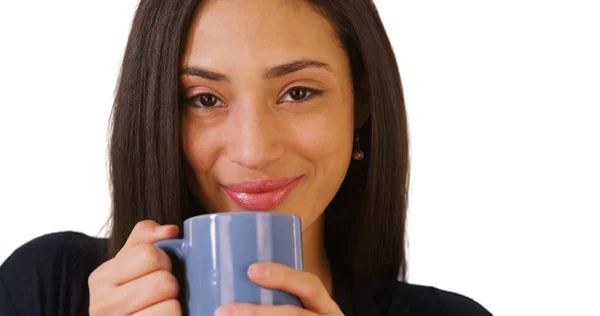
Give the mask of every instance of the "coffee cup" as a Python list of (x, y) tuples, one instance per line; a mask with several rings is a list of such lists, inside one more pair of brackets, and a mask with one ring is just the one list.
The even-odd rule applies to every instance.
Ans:
[(229, 303), (249, 303), (263, 305), (293, 305), (301, 307), (301, 302), (296, 296), (280, 290), (262, 287), (251, 281), (247, 275), (248, 266), (256, 262), (277, 262), (299, 270), (303, 269), (302, 253), (301, 222), (298, 216), (283, 213), (266, 211), (240, 211), (209, 214), (192, 217), (183, 222), (183, 239), (169, 239), (160, 241), (154, 244), (168, 253), (178, 262), (182, 272), (178, 279), (180, 286), (180, 299), (183, 311), (195, 316), (213, 316), (219, 306)]

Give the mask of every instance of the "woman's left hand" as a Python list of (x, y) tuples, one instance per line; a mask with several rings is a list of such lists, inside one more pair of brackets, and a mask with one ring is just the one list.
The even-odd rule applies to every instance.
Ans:
[(278, 316), (282, 315), (313, 316), (343, 316), (343, 314), (338, 306), (330, 296), (319, 278), (314, 275), (304, 271), (297, 270), (282, 264), (266, 262), (259, 262), (251, 265), (248, 271), (248, 275), (250, 279), (259, 285), (269, 288), (279, 289), (294, 295), (300, 299), (306, 309), (291, 305), (259, 305), (243, 303), (233, 303), (224, 305), (219, 308), (216, 315), (219, 316)]

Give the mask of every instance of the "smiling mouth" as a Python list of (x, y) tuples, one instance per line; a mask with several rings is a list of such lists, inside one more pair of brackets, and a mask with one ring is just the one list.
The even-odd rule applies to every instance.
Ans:
[(296, 188), (304, 176), (292, 178), (266, 179), (249, 180), (227, 185), (222, 185), (223, 191), (239, 206), (248, 210), (261, 210), (265, 211), (273, 208), (282, 203)]

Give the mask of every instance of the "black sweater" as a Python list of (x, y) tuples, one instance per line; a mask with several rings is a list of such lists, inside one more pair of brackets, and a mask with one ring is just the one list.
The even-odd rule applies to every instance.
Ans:
[[(91, 272), (106, 260), (106, 239), (93, 238), (76, 232), (63, 232), (46, 235), (35, 239), (17, 249), (0, 267), (0, 316), (21, 315), (25, 316), (34, 315), (88, 315), (89, 297), (87, 280)], [(375, 282), (369, 287), (349, 289), (343, 286), (341, 281), (334, 278), (335, 299), (346, 316), (420, 315), (435, 316), (491, 316), (489, 312), (476, 302), (464, 296), (430, 287), (412, 285), (394, 280)]]

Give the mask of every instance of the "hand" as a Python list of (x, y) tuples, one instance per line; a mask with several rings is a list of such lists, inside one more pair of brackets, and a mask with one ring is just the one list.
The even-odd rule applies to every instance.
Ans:
[(177, 237), (178, 233), (178, 227), (174, 225), (161, 226), (153, 221), (142, 221), (137, 224), (131, 233), (126, 243), (114, 258), (104, 263), (91, 273), (88, 281), (90, 296), (89, 314), (93, 316), (110, 315), (181, 315), (181, 307), (177, 299), (179, 289), (177, 281), (171, 273), (171, 262), (167, 254), (152, 244), (160, 240)]
[(254, 282), (265, 287), (279, 289), (299, 297), (306, 309), (291, 305), (260, 305), (241, 303), (237, 303), (227, 304), (220, 307), (217, 312), (216, 316), (279, 316), (283, 315), (308, 316), (343, 316), (343, 314), (337, 305), (329, 295), (326, 290), (320, 279), (314, 275), (304, 271), (297, 270), (282, 264), (266, 262), (252, 264), (248, 271), (249, 278)]

